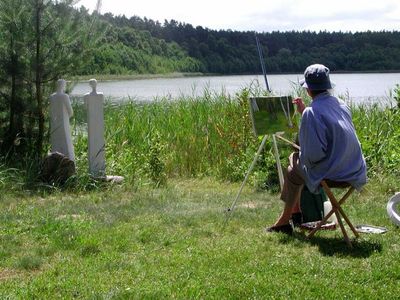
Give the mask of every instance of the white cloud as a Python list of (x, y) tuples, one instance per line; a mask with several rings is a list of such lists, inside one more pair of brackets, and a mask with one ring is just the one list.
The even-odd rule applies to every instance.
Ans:
[[(111, 12), (115, 15), (124, 14), (129, 17), (135, 15), (161, 21), (173, 19), (178, 21), (215, 29), (252, 30), (260, 31), (285, 30), (303, 30), (354, 31), (377, 30), (400, 30), (400, 0), (380, 0), (376, 1), (356, 0), (337, 0), (333, 1), (309, 0), (246, 0), (204, 0), (200, 1), (178, 0), (163, 1), (159, 0), (134, 1), (118, 0), (103, 0), (102, 13)], [(95, 8), (96, 0), (82, 0), (78, 5), (83, 5), (91, 9)]]

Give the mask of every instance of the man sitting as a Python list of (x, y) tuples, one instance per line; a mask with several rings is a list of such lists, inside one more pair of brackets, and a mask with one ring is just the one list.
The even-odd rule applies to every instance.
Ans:
[(267, 228), (267, 232), (283, 232), (291, 235), (293, 231), (290, 221), (293, 213), (298, 208), (302, 189), (305, 183), (311, 192), (318, 193), (320, 182), (324, 179), (341, 182), (346, 182), (359, 190), (366, 182), (366, 165), (351, 117), (350, 109), (344, 102), (333, 96), (328, 91), (333, 88), (329, 76), (330, 70), (322, 64), (315, 64), (307, 67), (304, 73), (304, 78), (301, 82), (302, 87), (306, 88), (308, 94), (312, 99), (311, 107), (305, 107), (302, 98), (297, 98), (292, 101), (302, 115), (299, 133), (300, 153), (292, 153), (289, 159), (289, 166), (284, 178), (284, 184), (281, 197), (285, 204), (283, 212), (272, 227)]

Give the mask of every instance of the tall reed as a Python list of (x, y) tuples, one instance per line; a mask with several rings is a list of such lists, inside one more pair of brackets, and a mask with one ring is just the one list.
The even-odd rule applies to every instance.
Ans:
[(400, 108), (393, 107), (388, 105), (383, 106), (379, 104), (369, 104), (364, 105), (359, 105), (356, 107), (352, 107), (353, 117), (355, 125), (363, 150), (369, 170), (369, 175), (380, 174), (393, 174), (400, 175), (400, 125)]
[[(251, 89), (245, 88), (234, 96), (230, 96), (223, 93), (215, 93), (205, 89), (203, 95), (198, 97), (180, 97), (176, 99), (163, 98), (147, 103), (129, 101), (118, 104), (108, 104), (105, 109), (106, 121), (106, 147), (107, 169), (109, 173), (121, 174), (133, 180), (151, 179), (156, 185), (161, 184), (169, 177), (184, 177), (213, 176), (222, 180), (238, 181), (242, 179), (247, 168), (251, 161), (260, 142), (258, 138), (254, 136), (248, 110), (248, 99)], [(74, 138), (77, 142), (76, 150), (81, 153), (86, 146), (86, 139), (82, 131)], [(263, 158), (264, 162), (273, 161), (272, 155), (264, 154)], [(270, 151), (271, 147), (266, 146), (266, 152)]]

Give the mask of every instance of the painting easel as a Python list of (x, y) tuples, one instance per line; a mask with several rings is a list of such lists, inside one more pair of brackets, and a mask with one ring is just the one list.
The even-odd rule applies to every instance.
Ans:
[(270, 134), (272, 137), (273, 146), (281, 191), (283, 187), (283, 171), (280, 161), (279, 152), (277, 144), (277, 138), (289, 144), (298, 149), (301, 149), (296, 144), (281, 136), (285, 132), (293, 132), (297, 131), (297, 127), (290, 113), (292, 108), (293, 113), (295, 111), (292, 102), (291, 97), (287, 96), (271, 96), (267, 97), (253, 97), (249, 99), (249, 103), (250, 115), (252, 122), (255, 135), (258, 136), (264, 135), (262, 141), (247, 172), (238, 192), (231, 206), (227, 210), (227, 220), (233, 211), (251, 172), (252, 172), (261, 153), (264, 148)]

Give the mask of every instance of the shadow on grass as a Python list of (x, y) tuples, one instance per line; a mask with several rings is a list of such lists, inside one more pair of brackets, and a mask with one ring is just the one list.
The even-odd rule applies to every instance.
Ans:
[(351, 240), (353, 248), (348, 247), (346, 243), (343, 238), (335, 237), (329, 237), (315, 236), (310, 239), (307, 238), (306, 235), (298, 233), (291, 237), (284, 237), (279, 241), (283, 243), (298, 242), (307, 243), (313, 246), (318, 246), (319, 251), (324, 255), (329, 256), (345, 256), (357, 258), (366, 258), (370, 256), (375, 253), (380, 253), (382, 250), (382, 244), (377, 242), (368, 241), (360, 239), (353, 239)]

